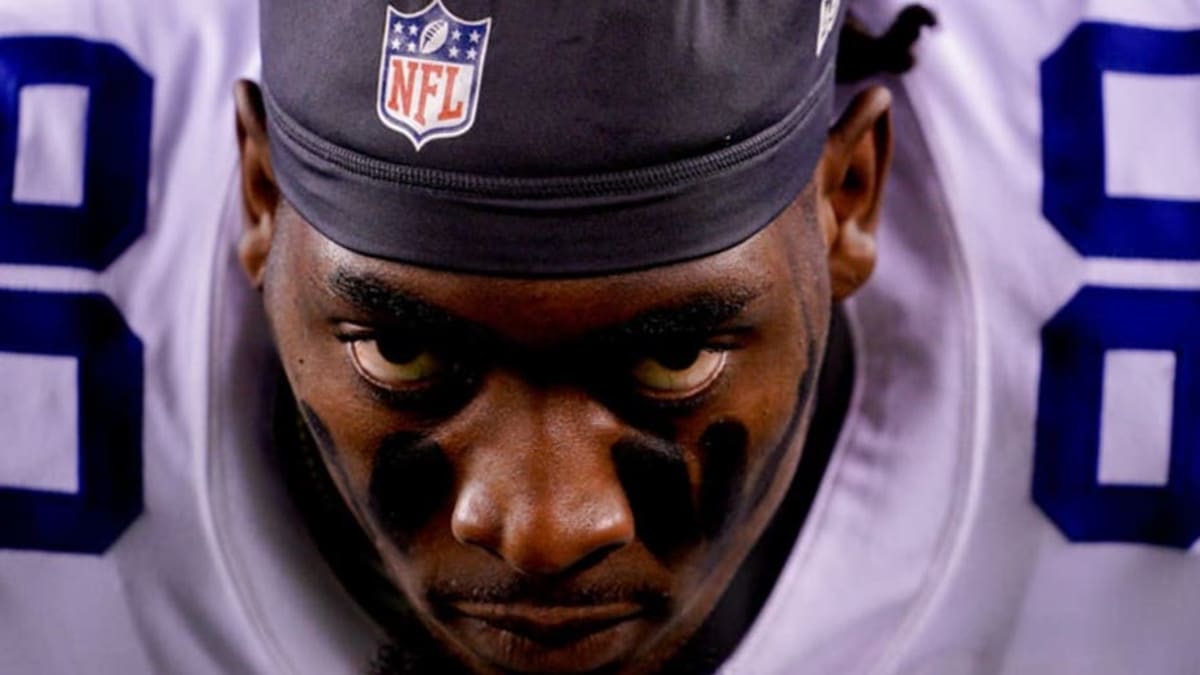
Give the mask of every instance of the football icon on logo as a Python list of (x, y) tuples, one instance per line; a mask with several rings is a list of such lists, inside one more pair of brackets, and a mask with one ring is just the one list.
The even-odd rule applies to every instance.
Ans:
[(443, 20), (437, 20), (427, 25), (421, 32), (419, 38), (419, 50), (421, 54), (430, 54), (437, 51), (445, 44), (449, 34), (449, 27), (447, 21)]

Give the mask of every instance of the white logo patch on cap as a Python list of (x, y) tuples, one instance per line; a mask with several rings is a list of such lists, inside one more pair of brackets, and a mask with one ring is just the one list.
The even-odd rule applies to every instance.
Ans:
[(822, 54), (824, 48), (837, 22), (840, 0), (821, 0), (816, 48), (816, 53), (818, 57)]
[(380, 120), (387, 126), (407, 137), (418, 151), (429, 140), (459, 136), (469, 131), (474, 122), (491, 18), (468, 22), (453, 14), (439, 0), (435, 0), (422, 10), (407, 14), (388, 6), (380, 69), (377, 108)]

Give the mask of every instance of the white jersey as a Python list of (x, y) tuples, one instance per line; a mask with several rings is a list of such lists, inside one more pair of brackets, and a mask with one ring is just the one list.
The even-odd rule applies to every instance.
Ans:
[[(170, 0), (0, 0), (0, 674), (285, 673), (259, 631), (260, 616), (241, 588), (216, 519), (210, 487), (212, 364), (224, 362), (211, 343), (215, 278), (233, 250), (217, 230), (236, 165), (232, 84), (257, 68), (257, 6), (241, 0), (181, 1)], [(358, 651), (342, 660), (361, 666), (370, 655), (360, 639), (343, 641)], [(297, 615), (308, 612), (299, 594), (285, 608)], [(331, 582), (314, 566), (309, 586)], [(338, 672), (314, 657), (312, 672)], [(242, 511), (235, 517), (257, 523), (258, 514)]]
[[(741, 652), (744, 673), (1136, 673), (1200, 673), (1200, 556), (1200, 89), (1200, 2), (1053, 1), (1013, 3), (931, 2), (940, 26), (918, 43), (918, 68), (899, 81), (896, 118), (897, 164), (881, 237), (881, 274), (851, 306), (860, 326), (860, 398), (786, 576)], [(905, 3), (868, 0), (853, 7), (873, 29), (883, 29)], [(943, 241), (911, 258), (918, 266), (897, 271), (897, 243), (919, 241), (918, 231)], [(873, 328), (892, 336), (915, 330), (918, 344), (874, 341)], [(947, 361), (959, 378), (939, 379), (929, 358)], [(912, 283), (914, 273), (942, 269), (926, 289)], [(921, 439), (913, 434), (935, 419), (945, 428)], [(916, 382), (921, 393), (905, 401), (894, 395)]]
[[(252, 3), (154, 3), (153, 12), (129, 0), (86, 10), (63, 3), (7, 3), (0, 11), (0, 71), (13, 80), (0, 104), (0, 271), (0, 426), (6, 437), (0, 472), (0, 673), (237, 673), (338, 675), (362, 672), (382, 637), (330, 575), (293, 511), (269, 452), (271, 400), (277, 381), (258, 298), (243, 282), (233, 254), (240, 223), (230, 86), (234, 78), (254, 68), (255, 14)], [(855, 672), (880, 661), (932, 601), (931, 581), (944, 578), (968, 501), (980, 384), (973, 304), (961, 249), (935, 183), (900, 167), (898, 192), (915, 195), (891, 207), (890, 215), (923, 225), (885, 230), (878, 278), (850, 309), (859, 357), (854, 399), (820, 496), (763, 613), (724, 673)]]
[[(942, 28), (920, 43), (921, 66), (897, 90), (897, 153), (875, 280), (848, 306), (857, 353), (856, 388), (839, 442), (808, 520), (762, 614), (721, 672), (733, 675), (820, 673), (1186, 673), (1200, 671), (1200, 561), (1190, 554), (1200, 502), (1196, 358), (1200, 245), (1193, 227), (1200, 198), (1198, 44), (1200, 6), (1186, 1), (1114, 2), (950, 3), (938, 9)], [(0, 673), (362, 673), (381, 636), (330, 575), (291, 508), (269, 452), (271, 397), (277, 382), (257, 296), (242, 283), (232, 247), (239, 229), (230, 83), (253, 68), (257, 29), (254, 3), (133, 2), (106, 2), (103, 9), (0, 1), (0, 145), (0, 621)], [(858, 10), (877, 28), (893, 16), (899, 3), (875, 0)]]

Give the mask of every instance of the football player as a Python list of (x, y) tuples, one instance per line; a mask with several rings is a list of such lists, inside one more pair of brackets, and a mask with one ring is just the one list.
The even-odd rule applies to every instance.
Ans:
[[(732, 649), (742, 641), (785, 640), (798, 616), (783, 622), (759, 615), (793, 548), (805, 506), (798, 496), (821, 467), (797, 475), (829, 338), (831, 303), (856, 292), (875, 266), (874, 230), (889, 158), (888, 93), (877, 86), (858, 94), (834, 120), (832, 104), (840, 3), (769, 2), (714, 10), (683, 2), (504, 6), (487, 3), (360, 3), (331, 13), (317, 2), (263, 4), (263, 89), (244, 83), (237, 102), (247, 226), (239, 245), (240, 264), (261, 294), (284, 374), (273, 440), (314, 536), (344, 583), (393, 640), (376, 665), (379, 672), (712, 672), (794, 672), (797, 662)], [(848, 383), (846, 373), (823, 380), (843, 392), (821, 418), (836, 430)], [(846, 337), (840, 334), (827, 369), (846, 368)]]
[[(253, 294), (246, 293), (233, 268), (253, 266), (265, 243), (256, 219), (235, 259), (232, 240), (241, 226), (241, 190), (221, 204), (235, 155), (229, 135), (230, 82), (255, 70), (256, 15), (247, 3), (107, 3), (102, 8), (60, 3), (9, 3), (3, 7), (0, 169), (0, 367), (0, 424), (7, 434), (0, 464), (0, 672), (361, 673), (380, 641), (392, 641), (375, 664), (381, 670), (442, 671), (445, 648), (414, 649), (428, 640), (429, 614), (412, 619), (410, 605), (345, 507), (307, 426), (284, 396), (271, 429), (272, 358)], [(886, 154), (885, 95), (873, 90), (850, 106), (828, 142), (822, 127), (835, 121), (821, 105), (805, 128), (803, 165), (825, 144), (821, 169), (789, 175), (797, 194), (773, 201), (781, 216), (748, 223), (744, 247), (668, 268), (655, 259), (686, 254), (644, 239), (626, 242), (625, 251), (648, 250), (644, 273), (570, 272), (505, 284), (520, 294), (573, 286), (580, 305), (559, 308), (559, 328), (581, 316), (642, 315), (641, 329), (559, 352), (546, 344), (451, 365), (440, 350), (418, 364), (420, 385), (488, 363), (527, 380), (509, 393), (540, 389), (562, 411), (593, 410), (602, 429), (620, 419), (637, 437), (611, 446), (614, 476), (601, 470), (596, 513), (576, 523), (585, 533), (605, 511), (637, 516), (635, 541), (585, 556), (575, 582), (542, 568), (520, 577), (507, 562), (449, 577), (450, 587), (487, 574), (544, 581), (475, 586), (476, 602), (523, 596), (531, 605), (492, 622), (552, 648), (528, 647), (516, 658), (575, 661), (570, 649), (625, 652), (612, 662), (693, 672), (795, 672), (794, 645), (808, 644), (805, 626), (838, 626), (835, 606), (795, 604), (810, 536), (796, 537), (844, 408), (851, 438), (883, 400), (859, 388), (849, 402), (850, 353), (835, 311), (829, 357), (821, 358), (827, 294), (842, 296), (861, 282), (870, 263), (871, 210)], [(427, 120), (457, 112), (470, 62), (493, 69), (510, 39), (488, 38), (493, 24), (469, 29), (489, 12), (467, 13), (456, 38), (449, 11), (403, 39), (381, 4), (369, 40), (394, 57), (415, 49), (379, 105), (425, 102)], [(741, 278), (759, 260), (758, 280), (784, 273), (773, 305), (790, 324), (810, 318), (789, 347), (771, 335), (772, 350), (788, 354), (789, 374), (765, 368), (756, 332), (708, 324), (730, 310), (752, 311), (757, 298), (687, 297), (646, 315), (642, 293), (594, 307), (623, 283), (660, 285), (658, 299), (736, 269)], [(708, 24), (717, 17), (695, 13), (693, 27), (712, 41), (698, 56), (734, 55), (716, 42), (745, 46), (749, 37), (793, 28), (824, 70), (837, 47), (838, 3), (826, 2), (792, 25)], [(597, 75), (625, 78), (643, 55), (616, 47), (639, 34), (641, 9), (605, 16), (606, 66), (559, 85), (607, 100)], [(710, 417), (741, 356), (742, 381), (777, 390), (791, 377), (793, 388), (760, 407), (744, 399), (707, 425), (678, 395), (703, 386)], [(426, 472), (400, 460), (378, 478), (394, 493), (366, 506), (367, 521), (403, 500), (438, 494), (437, 454)], [(573, 476), (548, 463), (559, 499), (540, 513), (570, 517), (590, 508)], [(917, 334), (883, 320), (867, 328), (901, 358), (929, 362)], [(819, 360), (834, 391), (820, 399), (806, 450), (798, 460), (805, 401)], [(251, 90), (242, 90), (243, 148), (263, 150), (262, 117)], [(633, 639), (618, 606), (595, 609), (604, 592), (626, 593), (647, 610)], [(425, 156), (454, 139), (454, 129), (409, 127)], [(248, 176), (270, 177), (244, 194), (270, 197), (276, 167), (251, 151)], [(778, 97), (776, 113), (805, 97), (823, 101), (827, 79)], [(357, 602), (348, 599), (306, 537), (302, 517)], [(576, 546), (553, 519), (537, 550)], [(925, 384), (918, 377), (893, 378), (887, 396), (910, 397)], [(346, 339), (345, 358), (361, 365), (373, 346), (362, 336)], [(583, 440), (568, 414), (555, 423), (570, 434), (548, 448)], [(894, 308), (887, 283), (859, 299)], [(883, 53), (902, 65), (904, 48), (859, 53), (861, 67)], [(579, 643), (611, 620), (624, 635)], [(294, 514), (279, 483), (281, 466), (303, 512)], [(700, 438), (670, 438), (669, 426), (686, 421)], [(389, 119), (400, 143), (416, 114)], [(756, 471), (764, 500), (738, 493)], [(600, 464), (602, 456), (557, 454), (547, 459)], [(540, 143), (565, 143), (564, 128), (544, 128)], [(303, 25), (288, 25), (297, 47), (312, 46)], [(305, 226), (280, 224), (272, 249)], [(538, 409), (507, 403), (497, 421)], [(713, 139), (714, 146), (748, 148), (743, 138)], [(872, 374), (890, 363), (876, 354), (862, 369)], [(730, 114), (752, 109), (748, 102), (726, 97)], [(644, 552), (669, 550), (660, 571)], [(694, 123), (688, 109), (658, 121)], [(364, 607), (391, 635), (385, 636), (361, 614)], [(704, 246), (702, 228), (679, 231)], [(262, 216), (264, 202), (247, 199), (245, 207)], [(787, 297), (805, 298), (804, 308), (785, 308)], [(673, 583), (703, 592), (667, 593)], [(497, 87), (481, 76), (481, 98)], [(840, 268), (824, 271), (826, 249)], [(516, 319), (539, 321), (532, 306)], [(762, 241), (795, 241), (786, 251)], [(294, 217), (276, 194), (282, 218)], [(878, 275), (895, 281), (885, 262)]]

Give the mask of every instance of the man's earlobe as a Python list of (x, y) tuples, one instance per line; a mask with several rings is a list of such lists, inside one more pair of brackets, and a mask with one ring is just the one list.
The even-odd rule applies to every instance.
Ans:
[(831, 131), (817, 172), (822, 231), (828, 254), (833, 298), (838, 301), (852, 294), (870, 277), (876, 262), (876, 232), (880, 214), (882, 192), (891, 159), (890, 93), (883, 87), (873, 86), (858, 94)]
[(240, 172), (245, 226), (238, 244), (239, 262), (254, 287), (261, 287), (274, 232), (276, 210), (280, 196), (271, 165), (266, 127), (265, 110), (259, 88), (251, 81), (241, 80), (235, 84), (236, 122), (240, 159)]

